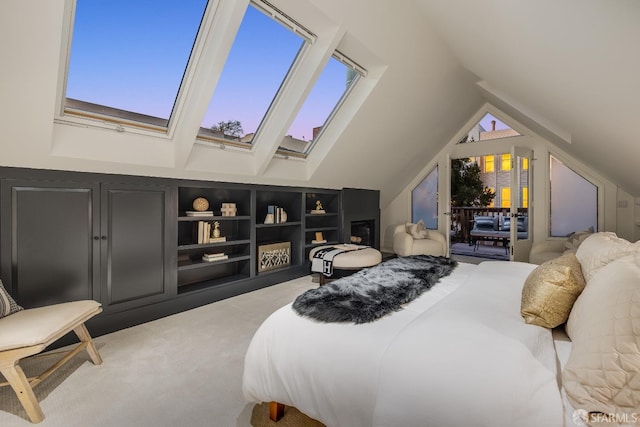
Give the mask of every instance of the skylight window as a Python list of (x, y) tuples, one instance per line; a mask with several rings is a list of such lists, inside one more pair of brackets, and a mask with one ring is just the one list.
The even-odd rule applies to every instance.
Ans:
[(270, 6), (256, 2), (249, 5), (239, 29), (200, 129), (198, 136), (202, 139), (234, 143), (248, 146), (252, 144), (261, 124), (299, 53), (311, 35), (282, 15), (276, 20), (264, 13), (262, 9)]
[(207, 0), (194, 0), (187, 2), (166, 2), (114, 0), (108, 1), (77, 0), (67, 77), (64, 109), (65, 113), (87, 118), (135, 125), (156, 130), (166, 130), (168, 126), (195, 39), (207, 4)]
[(331, 118), (336, 112), (350, 90), (364, 73), (362, 69), (347, 58), (336, 52), (328, 62), (287, 133), (279, 148), (279, 154), (286, 154), (297, 153), (306, 156), (314, 147)]
[(522, 135), (512, 128), (509, 125), (498, 119), (489, 113), (487, 113), (469, 132), (467, 136), (460, 143), (471, 142), (477, 142), (498, 139), (512, 137)]

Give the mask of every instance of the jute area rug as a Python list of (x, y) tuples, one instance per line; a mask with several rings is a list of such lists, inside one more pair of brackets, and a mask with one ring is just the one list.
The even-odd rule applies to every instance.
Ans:
[(251, 418), (251, 425), (254, 427), (325, 427), (325, 425), (305, 415), (293, 407), (285, 406), (285, 410), (283, 418), (276, 423), (269, 418), (269, 403), (262, 403), (254, 405)]

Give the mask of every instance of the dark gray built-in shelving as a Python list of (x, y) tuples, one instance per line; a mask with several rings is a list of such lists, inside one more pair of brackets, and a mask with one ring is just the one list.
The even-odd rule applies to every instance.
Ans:
[[(328, 244), (344, 242), (343, 205), (346, 199), (352, 210), (363, 204), (362, 196), (377, 195), (377, 192), (352, 192), (346, 197), (341, 190), (259, 185), (17, 168), (0, 167), (0, 276), (5, 286), (18, 302), (27, 308), (80, 299), (94, 299), (102, 303), (104, 312), (89, 321), (88, 326), (93, 335), (99, 335), (309, 274), (308, 256), (317, 233), (321, 231)], [(290, 264), (260, 273), (258, 267), (258, 252), (260, 245), (290, 242)], [(197, 221), (218, 222), (224, 242), (198, 244)], [(215, 216), (203, 217), (187, 216), (186, 212), (193, 210), (193, 201), (199, 197), (206, 198)], [(286, 223), (264, 224), (269, 205), (281, 207), (286, 213)], [(236, 203), (236, 216), (221, 216), (221, 203)], [(201, 260), (204, 253), (224, 252), (229, 258), (210, 262)], [(322, 203), (325, 214), (311, 214), (318, 200)], [(375, 198), (363, 205), (370, 207), (379, 202)]]

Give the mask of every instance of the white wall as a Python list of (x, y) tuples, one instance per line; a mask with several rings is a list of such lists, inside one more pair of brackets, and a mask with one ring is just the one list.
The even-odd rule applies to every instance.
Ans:
[[(568, 154), (560, 147), (539, 136), (490, 104), (484, 104), (436, 156), (428, 162), (420, 172), (388, 205), (382, 207), (381, 218), (383, 239), (380, 246), (385, 250), (391, 251), (392, 239), (388, 232), (394, 225), (411, 220), (411, 190), (439, 163), (439, 211), (440, 215), (439, 228), (441, 232), (446, 233), (446, 227), (443, 213), (448, 210), (444, 202), (448, 197), (444, 195), (444, 184), (445, 168), (449, 168), (446, 157), (456, 158), (476, 156), (488, 153), (498, 153), (510, 150), (510, 144), (529, 148), (533, 150), (533, 191), (531, 195), (533, 200), (533, 242), (548, 240), (549, 232), (549, 157), (550, 153), (578, 173), (586, 177), (599, 188), (598, 195), (602, 209), (599, 211), (598, 226), (601, 231), (613, 231), (630, 240), (634, 240), (633, 209), (633, 200), (629, 194), (619, 189), (618, 186), (603, 176), (595, 169), (584, 164)], [(483, 117), (487, 111), (509, 124), (524, 136), (469, 144), (456, 145), (457, 141), (474, 125)], [(618, 200), (630, 200), (628, 210), (618, 208)]]

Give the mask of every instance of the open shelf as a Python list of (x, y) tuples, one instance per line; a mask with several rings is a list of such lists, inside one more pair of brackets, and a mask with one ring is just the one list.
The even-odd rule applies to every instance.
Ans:
[(197, 268), (207, 268), (222, 264), (223, 264), (251, 259), (249, 255), (229, 255), (227, 259), (215, 261), (211, 261), (193, 260), (186, 262), (178, 263), (178, 271), (187, 270)]
[(283, 227), (299, 226), (302, 224), (301, 221), (295, 221), (291, 222), (287, 222), (274, 224), (256, 224), (256, 228), (264, 228)]
[[(315, 191), (309, 191), (305, 193), (304, 239), (304, 248), (303, 259), (308, 261), (309, 253), (313, 247), (325, 245), (331, 245), (340, 243), (340, 209), (341, 205), (339, 192), (328, 190), (319, 190)], [(312, 243), (316, 238), (316, 233), (322, 233), (322, 239), (327, 241), (324, 243)], [(325, 213), (311, 213), (311, 211), (317, 209), (319, 200)]]
[[(191, 186), (187, 185), (178, 187), (178, 262), (177, 266), (178, 278), (178, 293), (182, 293), (239, 281), (252, 277), (251, 269), (252, 223), (254, 207), (253, 202), (253, 190), (245, 186), (230, 184), (195, 182)], [(218, 223), (220, 236), (227, 237), (223, 242), (198, 243), (198, 222), (210, 223), (212, 231)], [(187, 216), (185, 212), (193, 210), (193, 201), (198, 198), (205, 198), (210, 206), (205, 210), (213, 212), (213, 216)], [(228, 259), (207, 262), (202, 260), (202, 255), (209, 252), (221, 252), (227, 255)], [(222, 216), (222, 203), (233, 203), (237, 208), (234, 216)]]
[(189, 221), (229, 221), (250, 220), (252, 217), (244, 215), (246, 216), (203, 216), (197, 217), (189, 216), (182, 216), (178, 217), (178, 222)]
[(177, 250), (181, 251), (199, 249), (204, 249), (212, 247), (229, 246), (235, 245), (250, 244), (252, 240), (247, 239), (243, 240), (228, 240), (224, 242), (219, 242), (204, 244), (195, 244), (179, 245)]

